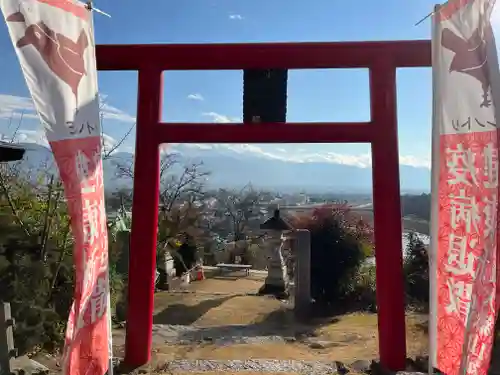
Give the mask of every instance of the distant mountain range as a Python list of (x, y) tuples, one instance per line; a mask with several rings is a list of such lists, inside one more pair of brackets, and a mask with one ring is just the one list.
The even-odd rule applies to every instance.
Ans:
[[(213, 187), (235, 187), (242, 186), (250, 182), (256, 187), (291, 191), (302, 190), (310, 192), (325, 192), (369, 193), (372, 189), (371, 176), (371, 168), (365, 168), (329, 162), (297, 162), (285, 161), (250, 152), (246, 153), (238, 152), (228, 148), (199, 148), (176, 145), (173, 150), (179, 153), (186, 163), (202, 161), (206, 170), (212, 172), (207, 183)], [(430, 188), (430, 169), (400, 165), (401, 188), (403, 192), (413, 193), (428, 192)], [(108, 190), (113, 190), (122, 187), (131, 187), (131, 181), (116, 177), (116, 162), (129, 163), (133, 161), (133, 155), (125, 152), (118, 152), (104, 162), (105, 183)], [(51, 151), (40, 145), (30, 143), (21, 145), (26, 148), (25, 160), (21, 163), (23, 168), (37, 168), (42, 164), (52, 165), (55, 171), (53, 157)]]

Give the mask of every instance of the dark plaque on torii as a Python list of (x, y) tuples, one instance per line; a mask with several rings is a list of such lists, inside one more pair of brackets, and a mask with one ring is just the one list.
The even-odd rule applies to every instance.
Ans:
[(250, 69), (244, 70), (243, 105), (243, 120), (245, 123), (274, 122), (286, 122), (287, 92), (287, 87), (288, 71), (285, 69)]

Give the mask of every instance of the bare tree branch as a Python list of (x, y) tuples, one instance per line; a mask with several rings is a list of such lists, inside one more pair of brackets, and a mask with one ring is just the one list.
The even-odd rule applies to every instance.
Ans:
[[(159, 219), (158, 248), (163, 249), (169, 240), (176, 237), (182, 233), (201, 231), (200, 226), (200, 221), (203, 209), (202, 199), (204, 192), (204, 186), (205, 180), (209, 173), (203, 170), (203, 163), (193, 163), (184, 165), (180, 155), (176, 153), (169, 153), (161, 156), (160, 165), (160, 186), (159, 197), (161, 205)], [(117, 160), (115, 164), (116, 168), (116, 176), (119, 178), (127, 178), (133, 180), (134, 176), (134, 167), (133, 162)]]
[(249, 225), (249, 221), (253, 218), (258, 217), (259, 212), (258, 207), (258, 203), (261, 197), (259, 193), (253, 189), (252, 185), (248, 185), (237, 191), (229, 191), (222, 188), (219, 192), (219, 201), (221, 201), (224, 211), (221, 216), (224, 216), (230, 220), (231, 233), (233, 236), (234, 241), (245, 239), (248, 237)]
[[(47, 201), (45, 214), (45, 221), (43, 230), (42, 234), (41, 251), (41, 258), (46, 262), (47, 246), (50, 232), (54, 218), (57, 214), (57, 210), (62, 200), (63, 191), (62, 187), (62, 183), (59, 179), (55, 180), (52, 174), (49, 186), (49, 191), (47, 197)], [(53, 191), (56, 190), (54, 197), (53, 195)], [(51, 210), (51, 204), (53, 201), (53, 206)]]
[(25, 234), (29, 237), (31, 234), (24, 223), (12, 199), (8, 185), (6, 181), (4, 173), (0, 173), (0, 187), (4, 194), (11, 211), (15, 219), (18, 223)]
[(134, 123), (120, 140), (107, 152), (105, 151), (107, 150), (103, 149), (103, 157), (102, 155), (103, 160), (105, 160), (109, 158), (113, 152), (115, 152), (123, 143), (128, 137), (129, 136), (136, 125), (136, 123)]
[[(24, 109), (21, 113), (20, 119), (16, 128), (11, 138), (10, 144), (11, 143), (13, 143), (22, 124), (23, 119), (24, 115)], [(9, 125), (10, 127), (10, 124)]]
[(175, 203), (183, 196), (189, 195), (192, 196), (201, 193), (203, 186), (203, 181), (210, 173), (201, 170), (203, 165), (202, 163), (197, 163), (188, 166), (184, 166), (182, 172), (179, 177), (173, 175), (168, 179), (166, 183), (162, 184), (160, 195), (162, 203), (167, 211), (170, 211)]

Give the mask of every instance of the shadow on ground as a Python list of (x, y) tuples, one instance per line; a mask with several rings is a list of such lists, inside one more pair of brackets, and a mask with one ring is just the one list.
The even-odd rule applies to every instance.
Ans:
[[(242, 338), (251, 338), (261, 336), (276, 336), (282, 338), (278, 341), (283, 341), (283, 337), (290, 338), (302, 338), (315, 336), (314, 331), (325, 324), (335, 324), (340, 320), (336, 318), (322, 319), (316, 319), (306, 322), (301, 323), (296, 320), (293, 312), (293, 308), (289, 306), (282, 306), (281, 308), (264, 316), (258, 322), (247, 324), (225, 324), (210, 326), (192, 326), (188, 330), (179, 332), (179, 340), (200, 342), (208, 340), (210, 341), (222, 338), (227, 338), (233, 341)], [(193, 324), (211, 309), (216, 308), (233, 297), (225, 297), (201, 302), (193, 306), (178, 304), (170, 306), (155, 316), (154, 321), (155, 324), (171, 324), (187, 326)]]
[(153, 324), (165, 324), (186, 325), (190, 325), (192, 324), (204, 315), (210, 310), (218, 307), (228, 300), (233, 298), (231, 295), (226, 297), (206, 300), (195, 305), (175, 304), (170, 305), (160, 312), (154, 315), (153, 320)]

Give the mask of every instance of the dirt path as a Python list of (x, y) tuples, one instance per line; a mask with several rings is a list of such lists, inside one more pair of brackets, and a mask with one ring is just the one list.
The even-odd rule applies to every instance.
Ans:
[[(160, 370), (177, 361), (185, 361), (186, 366), (201, 361), (208, 361), (207, 367), (214, 361), (222, 361), (225, 365), (213, 373), (228, 373), (237, 371), (228, 364), (234, 360), (277, 360), (284, 364), (291, 361), (315, 361), (319, 363), (330, 363), (338, 361), (348, 364), (361, 360), (378, 359), (377, 317), (373, 314), (353, 314), (305, 325), (295, 323), (291, 306), (273, 298), (253, 295), (262, 284), (262, 280), (242, 278), (217, 278), (194, 283), (183, 293), (158, 293), (155, 298), (153, 359), (146, 371), (153, 373), (172, 373), (179, 374), (188, 372), (167, 372)], [(425, 355), (427, 342), (423, 326), (426, 317), (413, 314), (407, 317), (408, 356)], [(123, 331), (117, 331), (115, 341), (118, 347), (123, 340)], [(283, 374), (298, 373), (291, 372), (283, 365)], [(196, 373), (197, 366), (190, 368), (190, 374)], [(265, 363), (258, 373), (265, 373)], [(279, 373), (279, 367), (273, 369), (273, 374)], [(205, 368), (203, 374), (210, 374)]]
[[(324, 374), (333, 372), (336, 360), (350, 366), (355, 363), (363, 365), (378, 357), (377, 315), (373, 314), (351, 314), (303, 325), (295, 323), (290, 306), (273, 298), (253, 295), (262, 284), (262, 280), (241, 278), (219, 278), (191, 284), (183, 293), (159, 293), (155, 295), (154, 326), (152, 360), (147, 366), (130, 373), (190, 375), (233, 374), (242, 371), (245, 375), (270, 374)], [(407, 314), (407, 344), (409, 357), (427, 354), (426, 316), (417, 314)], [(114, 356), (123, 358), (124, 329), (114, 330)], [(55, 372), (59, 369), (49, 360), (42, 362)], [(493, 369), (500, 367), (495, 363), (491, 373), (499, 373)], [(351, 369), (350, 374), (361, 374)], [(500, 357), (494, 353), (493, 359)]]

